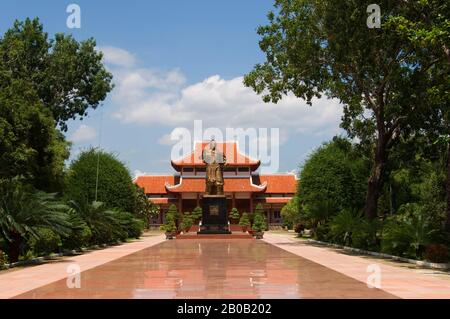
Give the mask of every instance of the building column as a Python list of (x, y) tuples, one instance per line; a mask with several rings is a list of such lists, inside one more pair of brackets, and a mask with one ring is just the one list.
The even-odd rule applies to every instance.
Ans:
[(178, 209), (180, 214), (182, 214), (183, 213), (182, 208), (182, 195), (183, 194), (179, 193), (178, 202)]
[(251, 193), (250, 196), (250, 212), (248, 213), (253, 213), (253, 193)]
[(197, 192), (196, 199), (196, 206), (199, 207), (200, 205), (200, 196)]
[(268, 222), (269, 226), (272, 222), (273, 206), (274, 205), (270, 204), (269, 215)]
[(235, 198), (235, 193), (232, 193), (232, 208), (235, 208), (236, 207)]

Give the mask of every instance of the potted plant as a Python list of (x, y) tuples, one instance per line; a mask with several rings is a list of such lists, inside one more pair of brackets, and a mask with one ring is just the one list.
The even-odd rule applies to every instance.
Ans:
[[(173, 209), (170, 209), (173, 207), (170, 207), (165, 217), (165, 221), (161, 228), (165, 233), (166, 237), (166, 239), (172, 239), (176, 236), (177, 232), (177, 228), (175, 222), (175, 214)], [(175, 209), (176, 211), (176, 206)]]
[(259, 214), (255, 214), (255, 215), (252, 227), (253, 232), (256, 239), (262, 239), (263, 237), (264, 231), (266, 228), (266, 224), (264, 218), (262, 214), (258, 213)]
[(241, 217), (239, 221), (239, 225), (242, 227), (242, 231), (245, 233), (250, 225), (250, 221), (247, 212), (244, 212)]
[(183, 216), (183, 218), (181, 224), (181, 228), (185, 233), (189, 232), (189, 230), (193, 224), (193, 219), (191, 215), (187, 212), (185, 212)]
[(232, 209), (229, 215), (230, 222), (234, 224), (238, 223), (239, 219), (240, 219), (240, 215), (237, 209), (236, 208), (232, 208)]
[(195, 207), (191, 214), (192, 222), (196, 224), (197, 224), (202, 217), (202, 208), (198, 206), (196, 207)]

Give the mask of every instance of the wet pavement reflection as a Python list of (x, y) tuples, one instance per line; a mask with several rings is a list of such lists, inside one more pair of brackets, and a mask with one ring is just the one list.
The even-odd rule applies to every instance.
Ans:
[(161, 243), (81, 273), (81, 288), (68, 288), (66, 279), (55, 282), (20, 295), (15, 298), (197, 298), (375, 298), (393, 298), (395, 297), (379, 289), (369, 288), (363, 283), (313, 262), (295, 255), (262, 241), (245, 239), (228, 239), (194, 240), (174, 240)]

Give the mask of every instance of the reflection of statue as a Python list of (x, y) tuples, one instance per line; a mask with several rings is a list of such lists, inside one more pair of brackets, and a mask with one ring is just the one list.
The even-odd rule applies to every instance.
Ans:
[(223, 168), (226, 163), (226, 158), (224, 154), (216, 150), (216, 143), (213, 137), (208, 146), (203, 151), (202, 157), (203, 161), (206, 165), (206, 188), (205, 192), (209, 195), (224, 195), (224, 189)]

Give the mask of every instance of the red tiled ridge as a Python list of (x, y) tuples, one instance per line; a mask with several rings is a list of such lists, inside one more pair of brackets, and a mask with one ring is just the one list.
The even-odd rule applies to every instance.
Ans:
[[(225, 179), (224, 184), (224, 192), (261, 192), (265, 190), (267, 185), (266, 184), (258, 185), (252, 185), (250, 178), (241, 178)], [(166, 188), (168, 192), (205, 192), (205, 179), (191, 178), (182, 178), (180, 184), (175, 185), (171, 185), (167, 184)]]
[(265, 197), (265, 202), (268, 203), (288, 203), (291, 198), (292, 200), (292, 197), (267, 197), (266, 199)]
[[(216, 149), (221, 152), (226, 156), (226, 162), (227, 166), (252, 166), (253, 169), (256, 169), (260, 164), (260, 160), (253, 159), (239, 151), (237, 146), (237, 142), (216, 142)], [(203, 150), (210, 142), (197, 142), (194, 147), (194, 150), (189, 154), (179, 159), (171, 161), (173, 167), (178, 170), (183, 166), (205, 166), (202, 159), (202, 154)]]

